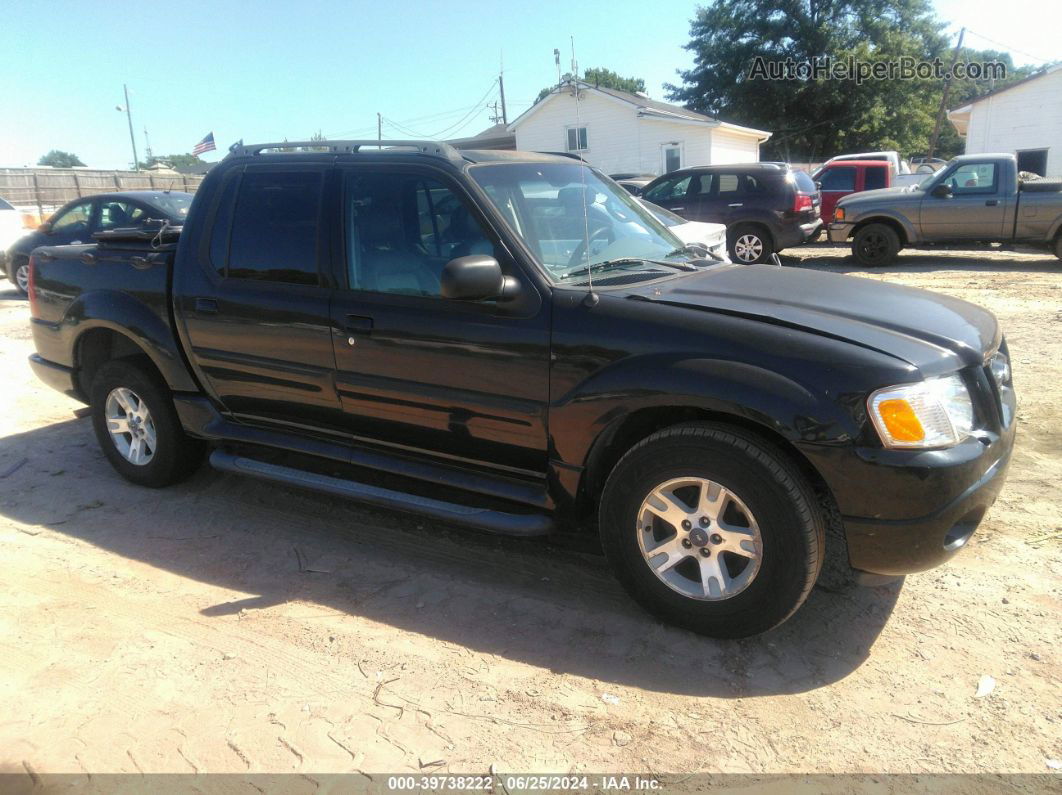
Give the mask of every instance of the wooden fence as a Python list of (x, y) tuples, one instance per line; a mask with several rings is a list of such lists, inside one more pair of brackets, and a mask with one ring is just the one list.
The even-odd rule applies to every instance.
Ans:
[(194, 193), (204, 178), (200, 175), (161, 174), (145, 171), (140, 172), (85, 169), (31, 168), (0, 168), (0, 197), (16, 207), (25, 210), (35, 210), (41, 220), (67, 201), (94, 194), (131, 190), (173, 190)]

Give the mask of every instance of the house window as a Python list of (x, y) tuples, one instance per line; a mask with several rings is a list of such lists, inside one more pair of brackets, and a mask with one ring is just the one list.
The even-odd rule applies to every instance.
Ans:
[(567, 130), (567, 151), (571, 152), (584, 151), (588, 149), (587, 127), (569, 127)]

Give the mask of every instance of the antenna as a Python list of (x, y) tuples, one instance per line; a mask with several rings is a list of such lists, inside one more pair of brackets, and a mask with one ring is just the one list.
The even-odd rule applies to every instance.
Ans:
[[(586, 170), (585, 161), (579, 156), (580, 163), (578, 167), (582, 184), (581, 201), (583, 211), (584, 229), (584, 254), (586, 262), (588, 281), (588, 293), (584, 301), (587, 306), (594, 306), (599, 301), (593, 291), (592, 278), (592, 268), (590, 262), (590, 246), (587, 198)], [(572, 70), (575, 89), (575, 134), (576, 150), (579, 150), (581, 125), (579, 108), (581, 100), (581, 92), (579, 91), (577, 65), (575, 55), (574, 37), (572, 35)]]

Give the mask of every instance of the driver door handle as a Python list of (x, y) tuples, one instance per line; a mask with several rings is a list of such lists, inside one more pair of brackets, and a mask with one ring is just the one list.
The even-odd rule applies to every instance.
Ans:
[(986, 206), (998, 206), (999, 202), (995, 199), (990, 199), (992, 200), (986, 200), (985, 203)]
[(677, 206), (670, 208), (673, 211), (681, 211), (687, 209), (683, 206)]
[(739, 207), (743, 206), (743, 203), (731, 203), (726, 206), (730, 207)]

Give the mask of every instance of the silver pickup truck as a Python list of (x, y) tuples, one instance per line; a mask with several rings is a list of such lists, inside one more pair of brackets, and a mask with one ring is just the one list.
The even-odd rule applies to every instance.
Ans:
[(830, 242), (841, 243), (851, 240), (853, 256), (864, 266), (889, 265), (903, 247), (928, 247), (939, 244), (981, 243), (998, 242), (1044, 245), (1062, 259), (1062, 179), (1022, 179), (1017, 170), (1016, 158), (1010, 154), (976, 154), (956, 157), (940, 170), (914, 186), (867, 191), (849, 195), (838, 203), (829, 231)]

